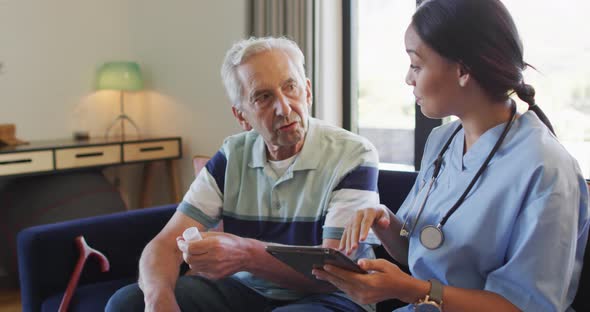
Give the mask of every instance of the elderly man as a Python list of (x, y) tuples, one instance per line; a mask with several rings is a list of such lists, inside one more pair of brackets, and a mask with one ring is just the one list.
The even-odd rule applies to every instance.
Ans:
[[(378, 157), (375, 149), (367, 140), (339, 128), (331, 126), (309, 116), (312, 101), (311, 84), (305, 75), (303, 54), (294, 42), (284, 38), (252, 38), (236, 43), (226, 54), (221, 73), (232, 107), (232, 113), (246, 132), (229, 137), (196, 178), (173, 216), (164, 228), (146, 247), (140, 260), (139, 283), (122, 288), (108, 301), (107, 310), (190, 311), (361, 311), (372, 308), (357, 304), (327, 284), (309, 279), (273, 257), (264, 250), (268, 243), (332, 247), (337, 249), (345, 226), (357, 208), (377, 205), (378, 201), (377, 187)], [(195, 226), (202, 232), (203, 240), (186, 242), (180, 235), (185, 229)], [(179, 277), (179, 267), (183, 260), (191, 267), (189, 274)], [(368, 244), (355, 257), (375, 257)], [(223, 232), (205, 232), (223, 220)]]

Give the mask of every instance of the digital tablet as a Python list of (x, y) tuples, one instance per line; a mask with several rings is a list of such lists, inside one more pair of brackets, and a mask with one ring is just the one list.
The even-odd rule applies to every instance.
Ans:
[(325, 264), (330, 264), (353, 272), (366, 274), (367, 272), (359, 267), (355, 262), (342, 253), (332, 248), (311, 247), (293, 246), (277, 246), (271, 245), (266, 247), (266, 251), (276, 258), (290, 266), (297, 271), (312, 279), (316, 279), (314, 275), (311, 272), (313, 268), (321, 268)]

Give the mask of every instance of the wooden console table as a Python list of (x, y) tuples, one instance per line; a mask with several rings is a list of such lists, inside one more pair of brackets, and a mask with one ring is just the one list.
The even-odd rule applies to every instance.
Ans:
[(146, 163), (139, 202), (141, 207), (146, 207), (150, 204), (149, 199), (151, 188), (153, 161), (162, 160), (166, 162), (168, 174), (170, 179), (170, 193), (172, 202), (179, 203), (181, 198), (178, 172), (176, 160), (182, 157), (181, 145), (181, 137), (139, 138), (93, 138), (86, 140), (80, 140), (66, 139), (60, 140), (34, 141), (24, 145), (0, 147), (0, 177), (10, 177), (40, 174), (48, 174), (84, 168), (99, 167), (136, 163)]

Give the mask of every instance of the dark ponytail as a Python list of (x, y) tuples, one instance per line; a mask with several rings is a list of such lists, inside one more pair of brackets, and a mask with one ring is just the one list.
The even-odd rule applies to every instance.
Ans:
[(529, 110), (532, 110), (539, 118), (549, 129), (555, 136), (555, 132), (551, 123), (547, 117), (538, 105), (536, 105), (534, 97), (535, 95), (535, 89), (530, 85), (522, 82), (513, 89), (518, 96), (518, 97), (529, 105)]

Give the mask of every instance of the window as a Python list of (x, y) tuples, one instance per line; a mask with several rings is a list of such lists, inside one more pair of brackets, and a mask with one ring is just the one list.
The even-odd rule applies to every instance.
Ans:
[[(356, 63), (356, 75), (353, 69), (352, 81), (357, 84), (358, 96), (351, 106), (352, 128), (371, 140), (379, 150), (381, 162), (398, 164), (405, 168), (418, 168), (426, 138), (432, 128), (441, 122), (424, 118), (415, 106), (411, 88), (404, 83), (409, 61), (404, 49), (403, 35), (417, 4), (412, 0), (392, 0), (350, 1), (349, 15), (345, 9), (344, 16), (350, 18), (352, 64)], [(578, 161), (585, 177), (590, 179), (590, 37), (582, 34), (590, 25), (585, 16), (590, 9), (590, 2), (583, 0), (569, 0), (562, 2), (551, 0), (540, 0), (532, 4), (519, 0), (503, 0), (514, 19), (523, 41), (525, 60), (539, 70), (529, 69), (525, 70), (525, 81), (535, 87), (537, 104), (543, 109), (553, 124), (560, 142)], [(521, 105), (518, 110), (525, 111), (527, 106)]]
[(543, 0), (535, 1), (533, 5), (520, 0), (502, 0), (512, 14), (524, 45), (524, 60), (538, 70), (530, 68), (524, 71), (525, 81), (536, 89), (535, 101), (544, 111), (554, 126), (558, 138), (563, 145), (578, 161), (586, 179), (590, 179), (590, 38), (585, 31), (590, 28), (590, 23), (587, 18), (587, 13), (590, 9), (590, 3), (586, 0), (571, 0), (563, 1)]
[(351, 110), (357, 110), (349, 115), (356, 117), (351, 128), (371, 140), (378, 150), (381, 162), (385, 167), (406, 170), (418, 169), (426, 139), (432, 128), (440, 124), (441, 120), (431, 120), (424, 117), (415, 104), (411, 88), (405, 84), (405, 77), (409, 64), (409, 60), (404, 48), (404, 34), (416, 6), (416, 2), (411, 0), (401, 1), (380, 0), (354, 1), (350, 2), (351, 36), (351, 57), (356, 64), (356, 75), (351, 77), (358, 89)]
[(408, 66), (408, 58), (404, 48), (404, 34), (412, 13), (415, 9), (415, 2), (409, 1), (373, 0), (369, 1), (358, 1), (358, 89), (358, 128), (361, 135), (370, 139), (378, 147), (381, 162), (399, 164), (414, 167), (414, 151), (415, 107), (412, 89), (405, 84), (404, 79)]

